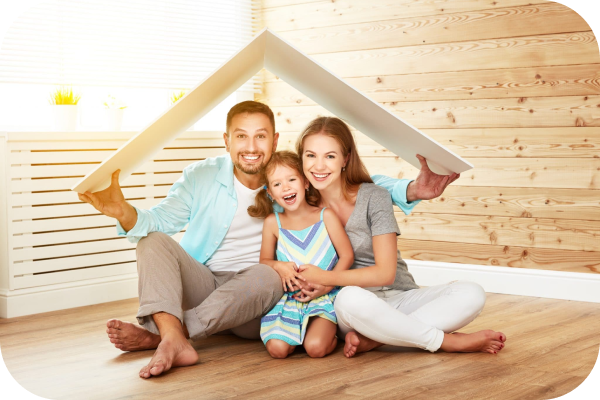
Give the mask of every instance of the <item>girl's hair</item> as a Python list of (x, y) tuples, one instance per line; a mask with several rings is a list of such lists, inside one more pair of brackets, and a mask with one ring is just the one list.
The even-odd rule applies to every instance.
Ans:
[[(261, 182), (266, 185), (269, 185), (268, 178), (269, 174), (273, 172), (277, 166), (285, 166), (297, 171), (299, 175), (302, 179), (305, 179), (302, 168), (300, 159), (297, 154), (290, 151), (279, 151), (273, 153), (269, 161), (260, 173), (261, 175)], [(269, 214), (273, 213), (273, 201), (268, 198), (266, 189), (262, 188), (257, 194), (255, 200), (255, 205), (253, 205), (248, 208), (248, 214), (253, 217), (260, 218), (266, 218)], [(315, 206), (315, 203), (309, 202), (307, 198), (307, 202), (311, 205)]]
[[(358, 155), (355, 140), (348, 126), (341, 119), (333, 117), (318, 117), (310, 122), (298, 138), (296, 144), (296, 149), (302, 166), (305, 139), (310, 136), (320, 134), (334, 138), (338, 143), (342, 151), (342, 157), (347, 160), (345, 168), (341, 173), (342, 185), (342, 191), (345, 199), (350, 200), (350, 193), (356, 192), (360, 184), (373, 182), (366, 168)], [(313, 203), (319, 205), (321, 198), (320, 193), (310, 184), (306, 198)]]

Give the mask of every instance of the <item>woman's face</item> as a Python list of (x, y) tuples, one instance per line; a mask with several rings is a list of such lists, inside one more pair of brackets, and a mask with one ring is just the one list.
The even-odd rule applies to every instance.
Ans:
[(315, 189), (319, 190), (323, 190), (333, 183), (338, 182), (341, 178), (341, 170), (346, 164), (341, 147), (335, 139), (329, 136), (321, 134), (316, 134), (304, 138), (304, 147), (302, 157), (304, 173)]

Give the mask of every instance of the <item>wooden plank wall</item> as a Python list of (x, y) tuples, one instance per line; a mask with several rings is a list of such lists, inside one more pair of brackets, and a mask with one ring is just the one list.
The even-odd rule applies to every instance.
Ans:
[[(467, 172), (438, 199), (421, 203), (409, 217), (396, 213), (402, 233), (398, 243), (404, 258), (411, 259), (550, 270), (600, 273), (600, 57), (597, 40), (588, 25), (578, 14), (562, 4), (538, 0), (455, 0), (443, 3), (410, 0), (263, 0), (263, 23), (398, 116), (473, 163), (477, 167)], [(307, 122), (314, 117), (330, 113), (271, 74), (265, 73), (264, 93), (257, 98), (271, 105), (277, 117), (277, 127), (284, 137), (283, 144), (289, 147)], [(371, 172), (403, 177), (415, 177), (418, 171), (357, 131), (362, 156)]]

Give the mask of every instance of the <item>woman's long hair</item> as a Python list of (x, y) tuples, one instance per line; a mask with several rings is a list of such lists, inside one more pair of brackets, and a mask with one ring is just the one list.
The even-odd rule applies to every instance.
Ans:
[[(357, 147), (353, 136), (348, 126), (341, 119), (333, 117), (318, 117), (310, 122), (298, 138), (296, 144), (296, 148), (302, 168), (302, 164), (304, 149), (304, 142), (307, 137), (318, 134), (322, 134), (334, 138), (340, 146), (342, 151), (342, 157), (348, 160), (344, 169), (341, 173), (342, 185), (342, 191), (345, 199), (350, 200), (352, 194), (357, 192), (361, 183), (373, 183), (367, 170), (360, 158), (357, 152)], [(321, 200), (321, 195), (311, 184), (306, 197), (313, 204), (320, 204)]]
[[(260, 173), (261, 175), (261, 182), (266, 185), (269, 186), (268, 178), (269, 174), (273, 172), (277, 166), (285, 166), (297, 171), (299, 175), (302, 179), (305, 179), (300, 159), (297, 154), (290, 151), (279, 151), (273, 153), (269, 161)], [(249, 207), (247, 211), (250, 216), (257, 218), (266, 218), (269, 214), (273, 213), (273, 201), (267, 196), (267, 190), (264, 188), (257, 193), (255, 200), (255, 204)], [(316, 206), (316, 203), (309, 201), (307, 197), (307, 201), (311, 206)]]

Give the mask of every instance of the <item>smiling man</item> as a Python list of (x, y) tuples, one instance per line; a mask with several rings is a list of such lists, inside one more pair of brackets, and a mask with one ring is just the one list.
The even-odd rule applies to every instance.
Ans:
[[(152, 359), (138, 374), (143, 378), (159, 375), (173, 367), (194, 365), (199, 356), (187, 339), (197, 340), (227, 330), (241, 337), (259, 339), (260, 317), (268, 312), (283, 295), (281, 280), (272, 268), (258, 263), (261, 243), (263, 220), (250, 217), (247, 211), (261, 187), (260, 173), (276, 148), (279, 135), (275, 131), (274, 117), (270, 107), (258, 102), (246, 101), (236, 105), (228, 112), (224, 139), (228, 154), (194, 163), (184, 169), (181, 179), (173, 184), (166, 198), (149, 210), (138, 209), (125, 201), (118, 181), (119, 171), (114, 172), (110, 187), (100, 192), (79, 194), (81, 200), (91, 204), (100, 212), (117, 220), (117, 233), (138, 245), (136, 249), (139, 280), (139, 309), (137, 315), (138, 325), (114, 319), (107, 321), (107, 335), (114, 346), (124, 351), (156, 349)], [(408, 214), (418, 199), (437, 197), (454, 178), (437, 176), (424, 167), (415, 181), (377, 177), (375, 182), (387, 188), (396, 204)], [(170, 238), (190, 223), (179, 244)], [(320, 288), (311, 288), (316, 294)]]

